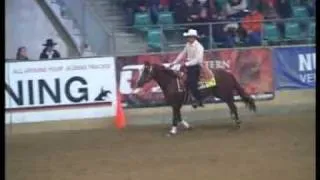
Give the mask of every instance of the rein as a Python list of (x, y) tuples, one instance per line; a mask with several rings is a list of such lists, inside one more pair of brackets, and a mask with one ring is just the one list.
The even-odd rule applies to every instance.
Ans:
[[(177, 85), (176, 88), (177, 88), (176, 91), (180, 93), (184, 93), (183, 103), (187, 102), (187, 101), (189, 97), (189, 93), (187, 93), (187, 90), (183, 90), (181, 86), (180, 85), (179, 81), (182, 81), (182, 79), (172, 70), (165, 67), (161, 65), (155, 65), (158, 67), (154, 67), (154, 70), (158, 70), (156, 72), (155, 78), (154, 78), (158, 83), (160, 87), (162, 86), (163, 93), (168, 93), (164, 90), (166, 90), (171, 87), (168, 87), (168, 84), (170, 80), (175, 81), (176, 85)], [(165, 75), (167, 75), (168, 79), (162, 78), (161, 77)]]

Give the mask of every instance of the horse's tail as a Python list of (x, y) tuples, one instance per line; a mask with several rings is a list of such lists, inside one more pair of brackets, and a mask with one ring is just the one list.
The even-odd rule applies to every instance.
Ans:
[(247, 108), (248, 106), (249, 110), (256, 112), (256, 107), (254, 99), (247, 94), (241, 86), (234, 76), (233, 76), (235, 87), (235, 88), (238, 92), (240, 96), (244, 102)]

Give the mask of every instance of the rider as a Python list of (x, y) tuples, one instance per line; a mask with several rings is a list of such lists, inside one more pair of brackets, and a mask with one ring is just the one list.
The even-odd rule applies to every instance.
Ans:
[(188, 32), (183, 33), (183, 37), (187, 37), (187, 42), (185, 47), (183, 50), (177, 57), (173, 62), (171, 66), (180, 62), (185, 55), (187, 56), (187, 60), (184, 65), (187, 69), (187, 80), (186, 84), (188, 89), (190, 89), (192, 94), (195, 98), (197, 100), (197, 104), (193, 104), (193, 107), (199, 106), (203, 107), (203, 105), (201, 95), (198, 89), (198, 84), (200, 73), (200, 68), (203, 61), (204, 55), (204, 49), (197, 39), (198, 35), (197, 30), (191, 29), (189, 29)]

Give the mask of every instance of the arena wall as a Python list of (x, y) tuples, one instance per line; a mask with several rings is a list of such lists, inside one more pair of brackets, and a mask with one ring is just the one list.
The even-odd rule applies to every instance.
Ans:
[[(8, 134), (31, 133), (35, 133), (62, 130), (67, 130), (88, 129), (113, 127), (113, 122), (115, 114), (116, 94), (117, 94), (116, 85), (116, 71), (122, 70), (116, 68), (115, 62), (112, 61), (114, 68), (113, 71), (101, 69), (100, 75), (98, 69), (90, 69), (90, 67), (99, 67), (99, 59), (102, 59), (103, 63), (108, 61), (104, 58), (83, 59), (53, 60), (59, 64), (65, 64), (57, 72), (53, 71), (55, 66), (54, 63), (37, 63), (38, 69), (42, 66), (47, 71), (29, 75), (27, 74), (32, 71), (23, 68), (31, 67), (36, 68), (31, 64), (35, 61), (25, 62), (15, 62), (13, 67), (8, 61), (5, 66), (12, 66), (6, 68), (6, 129)], [(315, 70), (313, 53), (309, 48), (307, 51), (294, 48), (296, 54), (291, 57), (280, 58), (273, 55), (274, 74), (273, 75), (275, 87), (272, 93), (274, 96), (273, 100), (267, 99), (264, 101), (257, 100), (258, 111), (257, 115), (287, 114), (291, 111), (302, 111), (315, 112), (315, 79), (310, 79), (314, 81), (305, 81), (304, 75), (314, 74)], [(131, 109), (125, 109), (128, 125), (140, 125), (171, 124), (171, 109), (166, 106), (155, 107)], [(201, 123), (205, 121), (216, 121), (228, 119), (229, 115), (228, 109), (224, 103), (216, 103), (212, 104), (208, 104), (203, 108), (194, 110), (189, 106), (185, 106), (182, 111), (183, 119), (196, 123)], [(72, 87), (67, 88), (69, 95), (73, 93), (73, 98), (79, 98), (84, 87), (88, 91), (89, 96), (81, 102), (73, 101), (66, 99), (58, 102), (53, 99), (59, 94), (57, 89), (60, 88), (62, 96), (68, 96), (64, 85), (67, 84), (67, 79), (76, 77), (84, 77), (88, 83), (85, 87), (78, 83)], [(42, 98), (45, 98), (45, 104), (36, 98), (31, 98), (34, 92), (29, 87), (31, 83), (40, 81), (45, 81), (46, 83), (42, 85)], [(108, 100), (99, 99), (101, 93), (105, 91), (104, 87), (109, 87), (110, 82), (112, 84), (111, 89), (112, 98)], [(254, 118), (255, 115), (249, 113), (244, 109), (244, 105), (238, 102), (240, 116), (246, 118)], [(91, 105), (100, 105), (96, 100), (104, 102), (109, 101), (112, 105), (110, 110), (106, 107), (96, 107)], [(19, 81), (23, 82), (28, 88), (21, 89), (21, 93), (26, 93), (23, 99), (19, 89)], [(36, 111), (27, 111), (17, 116), (17, 110), (27, 110), (31, 108), (41, 108)], [(279, 68), (275, 62), (288, 63), (287, 68)], [(62, 87), (58, 86), (54, 82), (54, 78), (62, 80)], [(18, 97), (19, 97), (30, 104), (17, 104)], [(71, 110), (65, 108), (70, 105), (75, 107)], [(36, 97), (40, 98), (39, 92), (35, 92)], [(292, 75), (284, 72), (297, 72)], [(44, 107), (49, 107), (49, 109), (41, 110)], [(11, 89), (11, 95), (9, 92), (9, 86)], [(31, 103), (31, 99), (37, 103)], [(81, 65), (85, 65), (85, 70)], [(39, 83), (36, 89), (40, 87)], [(98, 61), (94, 64), (94, 60)], [(69, 68), (70, 64), (73, 68)], [(282, 51), (277, 50), (278, 53)]]

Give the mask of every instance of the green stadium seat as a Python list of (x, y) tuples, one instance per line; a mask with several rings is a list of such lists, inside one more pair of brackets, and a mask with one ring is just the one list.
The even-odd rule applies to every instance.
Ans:
[(158, 24), (162, 26), (164, 30), (176, 30), (174, 25), (174, 22), (173, 13), (169, 11), (163, 11), (165, 12), (160, 12), (159, 15)]
[(217, 10), (219, 11), (223, 10), (223, 9), (225, 5), (228, 1), (229, 0), (217, 0), (215, 1), (217, 6)]
[(301, 33), (299, 25), (297, 22), (285, 22), (285, 39), (288, 40), (299, 40), (303, 39), (303, 36), (302, 38)]
[(308, 30), (308, 38), (310, 41), (314, 41), (315, 39), (315, 33), (316, 27), (314, 26), (316, 26), (314, 21), (313, 21), (309, 23)]
[(147, 31), (148, 29), (149, 28), (144, 26), (148, 26), (152, 25), (149, 14), (147, 13), (135, 13), (134, 16), (134, 28), (141, 31)]
[(174, 24), (173, 13), (169, 11), (163, 11), (165, 12), (160, 12), (159, 15), (158, 24), (165, 25), (170, 24)]
[(278, 42), (280, 39), (280, 34), (278, 30), (276, 25), (272, 23), (266, 23), (264, 24), (263, 35), (264, 35), (263, 39), (267, 40), (267, 42)]
[(290, 0), (291, 7), (292, 6), (296, 6), (300, 4), (300, 1), (298, 0)]
[(307, 9), (305, 7), (301, 6), (294, 6), (292, 7), (293, 13), (293, 17), (296, 18), (307, 18), (309, 16), (308, 13)]
[(149, 47), (155, 49), (161, 49), (161, 43), (162, 31), (159, 29), (150, 29), (149, 31), (148, 29), (147, 38), (147, 42)]

